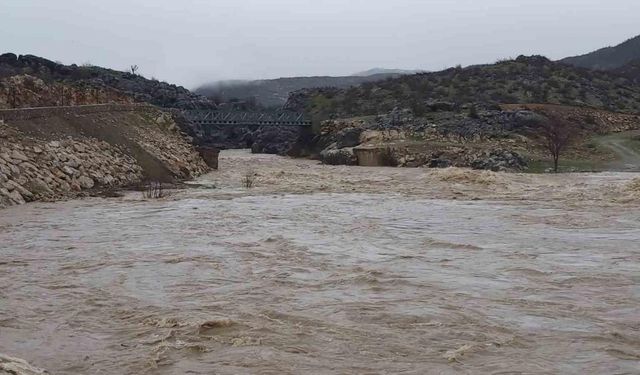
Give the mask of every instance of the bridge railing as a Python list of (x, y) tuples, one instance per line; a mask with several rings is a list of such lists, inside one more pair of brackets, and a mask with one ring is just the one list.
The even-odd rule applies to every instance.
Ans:
[(206, 125), (259, 126), (311, 126), (311, 122), (304, 114), (292, 112), (251, 112), (229, 111), (189, 110), (183, 112), (186, 119), (195, 124)]

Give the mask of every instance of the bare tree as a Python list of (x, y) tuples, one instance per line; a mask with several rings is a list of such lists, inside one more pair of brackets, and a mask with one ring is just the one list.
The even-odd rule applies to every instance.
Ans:
[(131, 74), (136, 75), (137, 75), (137, 73), (139, 69), (138, 65), (131, 65), (130, 68)]
[(559, 160), (561, 153), (563, 153), (572, 140), (573, 134), (570, 123), (566, 120), (555, 114), (546, 114), (547, 119), (543, 120), (540, 127), (542, 134), (546, 149), (552, 155), (554, 166), (554, 172), (558, 173)]

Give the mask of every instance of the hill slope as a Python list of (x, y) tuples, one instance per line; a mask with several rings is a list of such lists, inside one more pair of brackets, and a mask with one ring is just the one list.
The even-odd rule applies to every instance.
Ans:
[(290, 103), (296, 103), (292, 109), (305, 109), (322, 118), (385, 114), (396, 108), (410, 108), (417, 116), (443, 106), (451, 110), (472, 103), (490, 104), (545, 103), (593, 107), (617, 112), (640, 113), (640, 85), (627, 78), (602, 71), (593, 71), (553, 62), (543, 57), (537, 56), (529, 57), (521, 56), (514, 60), (504, 61), (489, 65), (472, 66), (467, 68), (453, 68), (440, 72), (411, 75), (340, 90), (309, 90), (296, 93), (291, 97)]
[(640, 35), (623, 42), (616, 46), (603, 48), (593, 52), (584, 55), (565, 58), (559, 62), (571, 65), (585, 68), (601, 70), (611, 70), (619, 68), (635, 60), (640, 60)]
[(214, 106), (208, 99), (192, 93), (183, 87), (145, 78), (139, 75), (93, 66), (63, 65), (40, 57), (29, 55), (16, 56), (15, 54), (7, 53), (0, 56), (0, 108), (56, 105), (69, 104), (80, 104), (144, 102), (167, 108), (209, 108)]

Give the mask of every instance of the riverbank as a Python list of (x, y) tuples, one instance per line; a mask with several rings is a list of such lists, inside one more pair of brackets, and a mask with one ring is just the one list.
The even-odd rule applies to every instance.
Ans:
[(53, 200), (90, 194), (95, 192), (134, 186), (145, 181), (171, 182), (193, 178), (207, 171), (208, 167), (197, 152), (181, 133), (170, 115), (151, 106), (141, 105), (96, 105), (90, 106), (39, 108), (0, 111), (0, 207), (40, 200)]

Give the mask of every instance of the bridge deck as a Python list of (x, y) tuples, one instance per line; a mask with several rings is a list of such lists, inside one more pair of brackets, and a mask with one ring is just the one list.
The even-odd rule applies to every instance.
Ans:
[(311, 126), (311, 121), (306, 118), (304, 114), (289, 112), (246, 112), (224, 111), (196, 110), (184, 111), (185, 118), (194, 124), (209, 125), (232, 126)]

